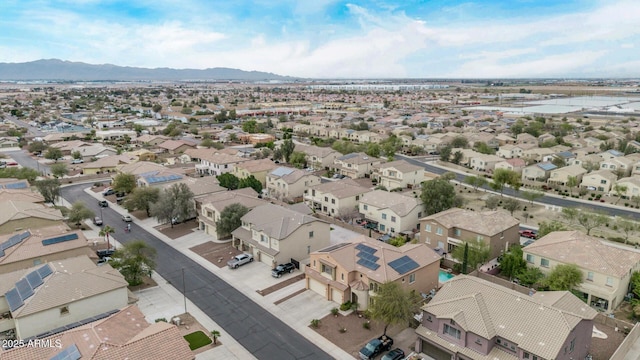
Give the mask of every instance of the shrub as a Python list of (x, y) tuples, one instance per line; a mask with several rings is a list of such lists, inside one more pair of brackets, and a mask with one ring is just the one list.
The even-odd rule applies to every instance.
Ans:
[(339, 313), (339, 309), (335, 307), (331, 309), (331, 314), (335, 316), (336, 315)]
[(621, 237), (609, 237), (608, 240), (611, 241), (621, 243), (625, 243), (625, 239)]
[(364, 321), (362, 325), (364, 329), (370, 330), (370, 322), (368, 321)]
[(312, 319), (311, 321), (311, 325), (313, 328), (317, 328), (320, 324), (320, 320), (318, 319)]
[(339, 330), (340, 333), (344, 333), (348, 330), (344, 327), (340, 327)]
[(352, 305), (350, 301), (348, 301), (340, 305), (340, 310), (343, 311), (347, 311), (351, 309)]
[(165, 322), (165, 323), (167, 322), (166, 318), (157, 318), (156, 320), (155, 318), (155, 323), (161, 322)]

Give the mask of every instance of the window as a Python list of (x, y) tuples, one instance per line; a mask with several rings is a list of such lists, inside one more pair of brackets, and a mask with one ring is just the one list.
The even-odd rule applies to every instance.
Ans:
[(392, 222), (396, 222), (396, 217), (395, 216), (391, 216), (391, 220)]
[(587, 275), (587, 280), (589, 281), (593, 281), (594, 274), (592, 273), (594, 272), (588, 272)]
[(456, 228), (454, 231), (456, 237), (457, 235), (458, 237), (461, 236), (461, 230)]
[(341, 273), (341, 280), (344, 280), (344, 273)]
[(335, 204), (335, 199), (331, 199), (331, 203), (334, 204)]
[(42, 261), (39, 257), (38, 259), (34, 259), (33, 261), (33, 265), (36, 266), (42, 264)]
[(315, 196), (315, 191), (316, 193), (315, 189), (313, 190), (312, 191), (312, 196)]
[(428, 315), (426, 319), (428, 322), (432, 322), (432, 318), (431, 315)]
[(425, 243), (430, 244), (431, 243), (431, 239), (428, 237), (425, 238)]
[(65, 315), (69, 314), (69, 310), (68, 306), (63, 306), (65, 307), (60, 308), (60, 315)]
[(415, 282), (415, 273), (411, 274), (410, 274), (409, 278), (409, 282), (410, 284)]
[(331, 275), (333, 274), (333, 268), (324, 264), (322, 264), (321, 271), (324, 273)]
[(309, 246), (307, 246), (307, 254), (310, 254), (310, 251), (311, 247)]
[(443, 229), (439, 227), (436, 229), (436, 234), (439, 235), (443, 235)]
[(379, 284), (375, 282), (372, 281), (369, 283), (370, 291), (375, 292), (377, 292), (379, 288)]
[(309, 233), (309, 238), (313, 238), (314, 237), (314, 233), (315, 232), (311, 231)]
[(530, 254), (527, 254), (526, 257), (526, 261), (530, 263), (534, 263), (534, 256)]
[(328, 202), (328, 198), (326, 195), (324, 198), (325, 203), (326, 202)]
[(484, 237), (480, 235), (477, 235), (476, 240), (478, 242), (482, 242), (484, 239)]
[(355, 200), (358, 201), (360, 197), (359, 195), (356, 195)]
[(368, 205), (364, 204), (363, 207), (364, 210), (368, 210)]
[(385, 231), (385, 226), (383, 224), (379, 224), (379, 227), (380, 231)]
[(480, 338), (476, 338), (475, 343), (475, 344), (480, 345), (482, 345), (482, 342)]
[(613, 286), (613, 278), (609, 277), (607, 277), (606, 280), (606, 286)]
[(261, 234), (260, 237), (260, 241), (263, 242), (267, 242), (268, 240), (268, 238), (263, 234)]
[(384, 213), (382, 213), (382, 219), (385, 220), (387, 219), (387, 215)]
[(607, 184), (607, 180), (601, 180), (600, 183), (603, 184)]
[(459, 330), (453, 327), (448, 324), (444, 324), (443, 333), (452, 337), (457, 338), (455, 339), (460, 339), (461, 335)]
[(431, 225), (429, 224), (425, 224), (425, 231), (427, 232), (431, 232)]
[(540, 264), (541, 266), (546, 267), (548, 268), (549, 266), (549, 260), (547, 259), (542, 258)]

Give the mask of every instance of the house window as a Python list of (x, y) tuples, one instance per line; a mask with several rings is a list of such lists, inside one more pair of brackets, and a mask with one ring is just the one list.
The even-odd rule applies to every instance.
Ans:
[(341, 273), (341, 280), (344, 280), (344, 273)]
[(385, 220), (387, 219), (387, 215), (384, 213), (382, 213), (382, 219)]
[(432, 243), (431, 242), (430, 238), (428, 237), (425, 238), (425, 243), (428, 244)]
[(356, 195), (355, 200), (358, 201), (360, 197), (359, 195)]
[(541, 260), (540, 265), (544, 267), (549, 267), (549, 260), (547, 259), (541, 258)]
[(326, 195), (324, 198), (325, 203), (326, 202), (328, 202), (328, 198)]
[(613, 286), (613, 278), (609, 277), (607, 277), (606, 280), (606, 286)]
[(39, 259), (34, 259), (33, 261), (33, 265), (36, 266), (41, 264), (42, 262), (42, 260), (38, 258)]
[(311, 231), (309, 233), (309, 238), (313, 238), (314, 237), (314, 233), (315, 232)]
[(431, 225), (429, 224), (425, 224), (425, 231), (427, 232), (431, 232)]
[(68, 306), (63, 306), (65, 307), (60, 308), (60, 315), (65, 315), (69, 314), (69, 310)]
[(261, 234), (260, 237), (260, 241), (263, 242), (267, 242), (268, 239), (267, 238), (264, 234)]
[(607, 184), (607, 180), (601, 180), (600, 183), (603, 184)]
[(364, 204), (363, 207), (364, 210), (368, 210), (368, 205)]
[(379, 284), (375, 282), (371, 281), (369, 284), (370, 291), (375, 292), (377, 292), (379, 288)]
[(321, 269), (322, 272), (328, 274), (328, 275), (332, 275), (333, 273), (333, 268), (324, 264), (322, 264)]
[(443, 229), (439, 227), (436, 229), (436, 234), (439, 235), (443, 235)]
[(314, 190), (316, 189), (312, 190), (312, 196), (313, 196), (317, 195), (315, 193), (316, 191)]
[(482, 345), (482, 342), (480, 338), (476, 338), (475, 343), (475, 344), (480, 345)]
[(457, 338), (455, 339), (460, 339), (461, 335), (460, 330), (453, 327), (448, 324), (444, 324), (443, 333), (452, 337)]
[(428, 315), (426, 319), (428, 322), (432, 322), (432, 318), (431, 315)]
[(526, 257), (526, 261), (530, 263), (534, 263), (534, 256), (530, 254), (527, 254)]
[(334, 204), (335, 204), (335, 199), (331, 199), (331, 203)]
[(392, 222), (396, 222), (396, 217), (395, 216), (391, 216), (391, 220)]
[(478, 242), (482, 242), (484, 239), (484, 237), (480, 235), (477, 235), (476, 240)]
[(461, 230), (456, 228), (454, 231), (456, 237), (457, 236), (461, 236)]
[(409, 278), (409, 282), (410, 284), (415, 282), (415, 273), (411, 274), (410, 274)]
[(307, 247), (307, 254), (310, 254), (310, 248), (312, 247), (308, 246)]
[(592, 273), (594, 272), (588, 272), (587, 275), (587, 280), (589, 281), (593, 281), (594, 274)]

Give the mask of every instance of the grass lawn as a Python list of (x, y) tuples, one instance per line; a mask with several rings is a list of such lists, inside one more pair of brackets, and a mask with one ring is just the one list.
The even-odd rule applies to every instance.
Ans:
[(198, 331), (194, 332), (184, 336), (185, 340), (187, 340), (189, 344), (189, 346), (191, 350), (195, 350), (199, 348), (212, 343), (212, 342), (211, 338), (201, 331)]

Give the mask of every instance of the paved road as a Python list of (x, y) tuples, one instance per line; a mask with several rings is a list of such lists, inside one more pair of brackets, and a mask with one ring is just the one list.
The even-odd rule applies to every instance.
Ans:
[[(614, 208), (593, 203), (585, 203), (562, 198), (546, 196), (536, 199), (536, 202), (551, 205), (563, 207), (577, 207), (604, 212), (612, 216), (625, 216), (640, 220), (640, 213), (623, 209)], [(402, 155), (396, 155), (396, 158), (405, 160), (413, 164), (424, 167), (428, 171), (437, 174), (442, 174), (449, 171), (429, 164), (422, 161), (406, 157)], [(518, 192), (510, 188), (505, 188), (503, 192), (506, 195), (521, 198), (521, 194)], [(456, 173), (456, 181), (463, 182), (466, 175)], [(487, 185), (484, 189), (490, 189)]]
[(28, 133), (36, 137), (43, 137), (47, 135), (47, 133), (42, 131), (36, 127), (31, 126), (26, 122), (21, 120), (14, 116), (6, 116), (6, 119), (13, 122), (15, 124), (20, 127), (23, 127), (28, 129)]
[[(131, 233), (124, 233), (124, 223), (118, 213), (108, 208), (103, 208), (102, 215), (105, 225), (110, 225), (116, 229), (115, 237), (122, 243), (127, 243), (135, 239), (141, 239), (157, 250), (157, 273), (181, 291), (183, 286), (182, 269), (184, 269), (186, 294), (190, 300), (258, 359), (332, 359), (329, 355), (243, 294), (183, 254), (147, 232), (134, 222), (131, 228)], [(62, 197), (71, 203), (81, 200), (98, 215), (100, 210), (95, 199), (82, 190), (87, 187), (85, 183), (60, 189)]]
[(47, 165), (41, 164), (34, 159), (24, 150), (20, 150), (16, 151), (9, 151), (4, 153), (11, 157), (22, 166), (35, 169), (42, 173), (46, 174), (50, 173), (50, 167)]

